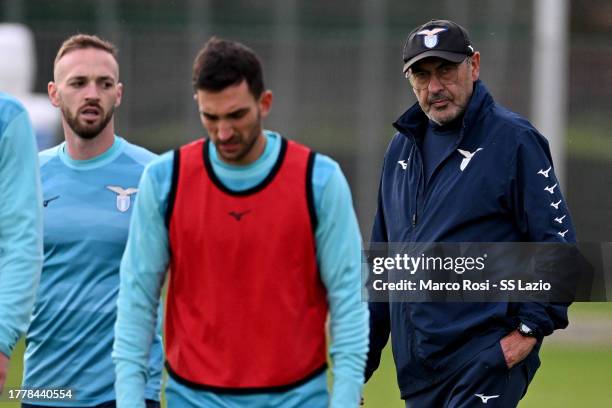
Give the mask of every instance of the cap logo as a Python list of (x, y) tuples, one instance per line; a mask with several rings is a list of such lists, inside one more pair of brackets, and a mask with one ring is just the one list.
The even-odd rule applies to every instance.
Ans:
[(447, 30), (447, 28), (435, 28), (431, 30), (422, 30), (415, 34), (419, 35), (423, 35), (424, 37), (424, 44), (427, 48), (431, 48), (435, 47), (438, 43), (438, 33), (442, 32)]

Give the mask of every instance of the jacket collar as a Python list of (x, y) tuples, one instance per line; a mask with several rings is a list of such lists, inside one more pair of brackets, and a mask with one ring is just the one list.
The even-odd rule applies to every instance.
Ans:
[[(399, 132), (405, 135), (412, 135), (419, 138), (423, 137), (428, 121), (427, 117), (417, 102), (403, 114), (398, 119), (393, 125)], [(470, 127), (486, 108), (494, 103), (493, 99), (485, 85), (478, 79), (474, 84), (474, 90), (463, 118), (463, 128), (465, 129)]]

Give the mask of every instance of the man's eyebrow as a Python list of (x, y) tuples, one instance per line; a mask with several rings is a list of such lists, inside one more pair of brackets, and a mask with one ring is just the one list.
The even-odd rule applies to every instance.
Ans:
[(211, 118), (215, 118), (219, 116), (202, 110), (200, 110), (200, 114)]
[(420, 66), (414, 66), (410, 67), (410, 69), (412, 72), (421, 72), (425, 70)]
[(232, 116), (239, 115), (239, 114), (248, 112), (250, 108), (248, 107), (242, 107), (244, 108), (240, 108), (227, 114), (226, 116)]
[[(104, 81), (109, 80), (113, 82), (116, 82), (114, 77), (105, 75), (105, 76), (96, 77), (95, 80), (98, 81)], [(77, 80), (83, 80), (88, 78), (88, 76), (86, 75), (76, 75), (67, 78), (68, 81)]]
[(200, 113), (205, 116), (211, 118), (227, 117), (231, 117), (239, 114), (249, 112), (247, 111), (251, 108), (245, 107), (244, 108), (240, 108), (228, 113), (224, 115), (220, 115), (207, 112), (202, 110)]

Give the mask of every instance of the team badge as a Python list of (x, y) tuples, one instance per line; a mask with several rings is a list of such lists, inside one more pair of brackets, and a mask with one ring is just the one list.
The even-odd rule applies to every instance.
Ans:
[(428, 48), (434, 48), (438, 43), (438, 33), (448, 30), (445, 28), (435, 28), (431, 30), (423, 30), (417, 33), (417, 35), (423, 35), (424, 37), (424, 45)]
[(116, 205), (117, 209), (121, 212), (126, 212), (130, 208), (131, 202), (131, 195), (135, 194), (139, 190), (136, 188), (130, 188), (124, 189), (118, 186), (106, 186), (106, 188), (116, 193), (117, 194), (116, 201)]

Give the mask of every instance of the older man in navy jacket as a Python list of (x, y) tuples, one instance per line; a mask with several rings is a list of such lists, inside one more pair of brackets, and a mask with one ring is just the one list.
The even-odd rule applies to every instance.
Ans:
[[(371, 242), (575, 242), (575, 235), (570, 216), (553, 169), (547, 141), (527, 120), (495, 103), (485, 86), (479, 79), (480, 53), (474, 49), (464, 28), (448, 20), (434, 20), (412, 30), (403, 51), (404, 70), (418, 101), (394, 123), (397, 132), (385, 155), (380, 186), (378, 207)], [(370, 350), (365, 378), (370, 377), (379, 364), (381, 352), (392, 332), (392, 344), (401, 396), (409, 407), (517, 406), (540, 363), (538, 353), (543, 337), (567, 325), (567, 304), (539, 303), (372, 303), (370, 307)]]

